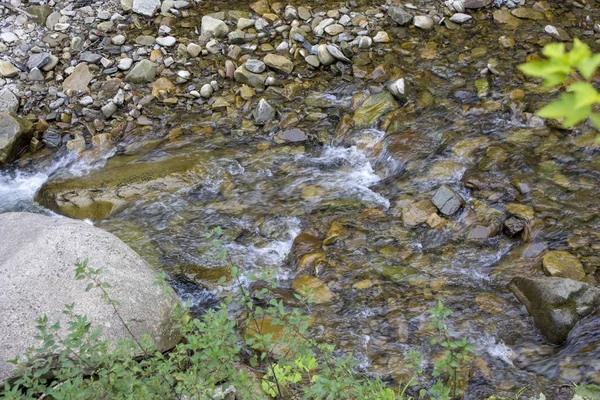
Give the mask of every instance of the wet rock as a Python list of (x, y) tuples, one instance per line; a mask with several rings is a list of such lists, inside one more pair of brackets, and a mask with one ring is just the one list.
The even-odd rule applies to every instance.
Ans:
[(155, 78), (157, 69), (157, 64), (145, 59), (138, 62), (125, 77), (125, 82), (136, 83), (138, 84), (151, 82)]
[(9, 112), (16, 113), (19, 107), (19, 100), (8, 88), (0, 89), (0, 113), (5, 112)]
[(299, 129), (288, 129), (290, 130), (280, 131), (277, 135), (277, 137), (282, 140), (288, 142), (300, 142), (305, 141), (308, 139), (308, 135), (303, 131)]
[(421, 29), (425, 30), (429, 30), (433, 29), (434, 25), (434, 22), (432, 18), (428, 16), (415, 16), (413, 19), (413, 25)]
[(88, 86), (93, 77), (91, 73), (87, 64), (82, 63), (77, 65), (72, 73), (64, 81), (62, 86), (63, 90), (70, 90), (74, 92), (83, 92), (88, 91)]
[(449, 20), (455, 23), (462, 24), (472, 19), (472, 16), (467, 14), (461, 13), (455, 13)]
[[(125, 339), (131, 340), (130, 333), (140, 341), (147, 333), (156, 346), (157, 351), (167, 351), (179, 342), (181, 335), (171, 327), (175, 322), (171, 317), (171, 308), (180, 301), (168, 285), (156, 285), (156, 271), (128, 246), (113, 235), (84, 222), (63, 218), (59, 219), (33, 213), (5, 213), (0, 216), (0, 236), (11, 239), (0, 242), (0, 300), (4, 306), (0, 309), (0, 383), (11, 376), (14, 366), (6, 362), (25, 353), (29, 347), (39, 345), (34, 338), (37, 332), (35, 319), (44, 314), (51, 321), (64, 320), (64, 305), (74, 303), (74, 313), (85, 314), (92, 327), (102, 327), (100, 341), (107, 340), (114, 344)], [(119, 317), (108, 304), (98, 290), (86, 291), (87, 281), (74, 279), (74, 265), (87, 259), (92, 268), (102, 268), (102, 282), (110, 283), (110, 295), (112, 300), (118, 301)], [(64, 327), (57, 333), (64, 337), (68, 331)]]
[(548, 26), (545, 26), (544, 31), (556, 39), (562, 41), (570, 41), (571, 39), (567, 32), (563, 29), (562, 28), (550, 25), (546, 25)]
[(491, 4), (494, 0), (463, 0), (463, 5), (465, 9), (473, 9), (482, 8), (487, 6)]
[(248, 59), (244, 65), (247, 70), (258, 75), (266, 70), (266, 64), (262, 61), (255, 59)]
[(429, 200), (422, 200), (415, 202), (402, 209), (402, 219), (405, 225), (410, 226), (416, 226), (421, 224), (426, 223), (431, 214), (435, 213), (436, 209), (433, 203)]
[(500, 9), (502, 10), (496, 10), (493, 14), (493, 18), (495, 22), (499, 24), (506, 25), (512, 28), (516, 28), (521, 25), (521, 21), (517, 18), (512, 15), (508, 10)]
[(526, 227), (526, 223), (523, 219), (514, 217), (509, 217), (504, 223), (504, 225), (509, 235), (513, 236), (517, 234), (522, 231)]
[(271, 121), (275, 116), (275, 110), (263, 97), (259, 102), (254, 112), (255, 124), (258, 125), (264, 125)]
[(27, 147), (32, 137), (33, 131), (33, 124), (25, 119), (19, 118), (8, 112), (0, 112), (0, 166), (8, 163), (15, 159), (20, 152)]
[(515, 203), (510, 203), (505, 206), (505, 210), (509, 215), (513, 215), (518, 217), (526, 221), (532, 221), (534, 217), (534, 211), (532, 207), (526, 205)]
[(264, 88), (267, 75), (266, 73), (258, 74), (250, 71), (243, 65), (234, 70), (234, 77), (235, 81), (245, 84), (251, 87), (258, 88)]
[(342, 61), (342, 62), (351, 63), (351, 60), (346, 57), (340, 48), (336, 45), (326, 45), (327, 51), (336, 59)]
[(446, 185), (441, 185), (437, 190), (432, 198), (432, 202), (443, 215), (449, 216), (453, 215), (461, 206), (464, 200), (456, 192)]
[(369, 96), (354, 113), (353, 118), (354, 123), (357, 128), (363, 128), (373, 126), (378, 119), (387, 113), (399, 107), (392, 94), (388, 92), (383, 92)]
[(565, 251), (550, 251), (543, 256), (542, 261), (544, 271), (548, 276), (567, 278), (580, 281), (585, 277), (585, 272), (580, 261), (570, 253)]
[(263, 59), (264, 63), (268, 66), (276, 71), (289, 74), (293, 71), (294, 65), (292, 61), (287, 58), (283, 56), (272, 54), (267, 54)]
[(564, 278), (529, 278), (519, 277), (511, 280), (509, 287), (521, 303), (525, 305), (529, 313), (533, 318), (536, 325), (550, 343), (560, 344), (564, 342), (573, 326), (581, 319), (593, 311), (600, 303), (600, 289), (584, 283)]
[(313, 300), (315, 304), (322, 304), (331, 302), (334, 298), (334, 296), (330, 289), (319, 279), (308, 275), (304, 275), (294, 280), (291, 287), (299, 294)]
[(167, 78), (162, 77), (154, 81), (152, 85), (152, 90), (151, 95), (157, 98), (161, 98), (165, 97), (170, 94), (174, 93), (176, 89), (175, 85)]
[(513, 9), (511, 12), (514, 16), (523, 19), (541, 20), (545, 20), (546, 18), (545, 14), (541, 12), (533, 10), (534, 9), (523, 7), (518, 7), (520, 8)]
[(132, 4), (132, 8), (133, 12), (143, 15), (152, 17), (161, 6), (161, 0), (133, 0)]
[(223, 278), (226, 280), (223, 284), (227, 285), (231, 283), (233, 279), (230, 267), (215, 267), (209, 268), (194, 264), (178, 265), (178, 272), (194, 282), (210, 290), (216, 290), (219, 286), (219, 280)]
[(221, 37), (225, 37), (229, 33), (229, 29), (224, 21), (214, 18), (210, 16), (203, 16), (201, 24), (201, 35), (207, 35), (217, 37), (217, 38)]
[(336, 58), (327, 50), (327, 46), (322, 44), (318, 46), (317, 53), (318, 58), (321, 64), (326, 65), (330, 65), (336, 62)]
[(255, 12), (260, 16), (261, 16), (266, 13), (270, 13), (270, 8), (268, 0), (259, 0), (255, 2), (254, 2), (249, 5), (251, 9)]
[(169, 193), (190, 185), (196, 179), (205, 179), (205, 172), (200, 160), (192, 161), (186, 157), (169, 158), (156, 161), (147, 161), (130, 164), (131, 159), (118, 157), (111, 157), (102, 169), (95, 170), (84, 176), (71, 176), (63, 174), (58, 174), (51, 179), (38, 191), (35, 200), (45, 207), (63, 215), (78, 219), (83, 219), (87, 218), (93, 221), (98, 221), (126, 207), (141, 196), (147, 197), (162, 192)]
[(388, 11), (388, 16), (395, 22), (402, 27), (411, 23), (413, 19), (413, 15), (404, 10), (404, 8), (397, 6), (391, 6)]
[(373, 37), (373, 41), (376, 43), (387, 43), (391, 41), (391, 40), (387, 32), (383, 31), (380, 31)]
[(19, 74), (20, 70), (14, 66), (11, 62), (2, 60), (0, 60), (0, 76), (7, 78), (13, 78), (17, 76)]

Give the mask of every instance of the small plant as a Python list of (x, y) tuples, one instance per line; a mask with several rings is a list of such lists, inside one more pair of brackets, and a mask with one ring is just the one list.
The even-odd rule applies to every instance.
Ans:
[[(567, 83), (566, 92), (562, 94), (560, 98), (545, 106), (536, 113), (539, 117), (561, 119), (564, 128), (570, 128), (584, 121), (589, 118), (596, 128), (600, 130), (600, 113), (598, 109), (600, 102), (600, 94), (592, 84), (593, 77), (600, 63), (600, 54), (593, 54), (587, 44), (575, 38), (571, 51), (567, 52), (564, 43), (550, 43), (543, 48), (542, 53), (547, 59), (533, 61), (519, 65), (519, 69), (528, 76), (543, 78), (545, 86), (552, 87)], [(596, 136), (598, 141), (600, 136)]]
[(458, 390), (458, 385), (461, 378), (460, 374), (462, 369), (470, 360), (470, 353), (473, 348), (468, 342), (467, 337), (457, 340), (453, 340), (450, 336), (446, 325), (448, 317), (452, 314), (451, 310), (445, 307), (441, 301), (438, 301), (437, 306), (429, 311), (434, 318), (428, 327), (436, 331), (437, 336), (431, 339), (431, 345), (437, 345), (444, 349), (443, 357), (434, 364), (433, 376), (437, 379), (435, 384), (428, 392), (437, 399), (445, 399), (456, 398)]

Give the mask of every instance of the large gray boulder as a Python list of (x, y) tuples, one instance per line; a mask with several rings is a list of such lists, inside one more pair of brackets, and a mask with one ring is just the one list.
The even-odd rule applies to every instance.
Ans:
[(571, 330), (577, 322), (593, 311), (596, 307), (600, 306), (600, 289), (591, 285), (570, 279), (564, 278), (532, 278), (518, 277), (511, 280), (509, 287), (521, 303), (525, 305), (529, 313), (533, 318), (536, 325), (549, 342), (556, 344), (561, 344), (566, 340)]
[(75, 313), (87, 315), (93, 327), (102, 326), (103, 338), (113, 342), (130, 337), (111, 306), (97, 289), (86, 292), (87, 280), (75, 280), (75, 264), (88, 258), (90, 267), (103, 269), (98, 279), (111, 285), (109, 292), (112, 299), (118, 302), (117, 309), (131, 331), (138, 339), (144, 334), (150, 334), (160, 352), (173, 348), (180, 339), (180, 334), (173, 329), (170, 314), (172, 306), (179, 301), (173, 291), (159, 286), (153, 286), (156, 272), (123, 242), (111, 234), (81, 221), (64, 218), (59, 219), (31, 213), (6, 213), (0, 215), (0, 309), (0, 384), (12, 375), (13, 366), (6, 361), (26, 352), (27, 348), (38, 344), (34, 337), (37, 333), (35, 319), (46, 314), (51, 322), (61, 319), (65, 304), (75, 303)]
[(13, 161), (22, 150), (28, 146), (33, 134), (33, 124), (29, 121), (25, 119), (17, 117), (13, 114), (8, 112), (0, 112), (0, 166)]

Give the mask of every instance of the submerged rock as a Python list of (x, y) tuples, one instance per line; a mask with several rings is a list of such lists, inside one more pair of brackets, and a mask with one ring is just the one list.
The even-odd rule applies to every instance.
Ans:
[[(75, 264), (88, 259), (91, 268), (103, 268), (99, 280), (110, 284), (110, 299), (118, 302), (119, 315), (127, 323), (129, 331), (139, 340), (148, 333), (156, 345), (157, 351), (165, 351), (176, 345), (181, 335), (172, 329), (171, 312), (172, 306), (179, 301), (171, 288), (154, 285), (156, 272), (123, 242), (111, 234), (81, 221), (62, 218), (58, 219), (32, 213), (6, 213), (0, 215), (0, 236), (11, 240), (0, 240), (0, 300), (3, 305), (0, 309), (0, 383), (11, 376), (14, 366), (6, 361), (24, 353), (28, 348), (40, 344), (34, 337), (38, 332), (35, 319), (46, 314), (51, 325), (61, 317), (66, 304), (74, 303), (74, 312), (86, 315), (92, 325), (92, 331), (102, 326), (101, 339), (108, 339), (114, 344), (118, 341), (131, 338), (128, 331), (115, 313), (110, 303), (103, 298), (103, 293), (96, 289), (85, 291), (89, 281), (75, 279)], [(63, 338), (67, 330), (63, 328), (59, 332)]]
[(435, 213), (435, 208), (433, 204), (430, 200), (422, 200), (411, 204), (408, 206), (402, 209), (402, 219), (404, 223), (409, 226), (416, 226), (424, 223), (427, 221), (431, 214)]
[(511, 280), (509, 287), (521, 303), (525, 305), (529, 313), (533, 318), (536, 325), (549, 342), (559, 344), (565, 341), (570, 331), (578, 321), (593, 311), (595, 307), (600, 306), (600, 289), (588, 284), (565, 278), (531, 278), (519, 277)]
[(17, 117), (13, 114), (5, 112), (1, 112), (0, 115), (0, 166), (14, 160), (21, 151), (28, 145), (33, 133), (33, 124), (27, 120)]
[(157, 162), (135, 162), (125, 157), (112, 157), (102, 169), (95, 170), (84, 176), (58, 176), (51, 178), (38, 192), (34, 200), (42, 205), (60, 214), (74, 218), (83, 219), (87, 218), (93, 221), (102, 219), (124, 208), (141, 196), (145, 197), (162, 192), (171, 192), (190, 185), (199, 177), (204, 178), (206, 171), (200, 166), (201, 160), (194, 160), (187, 157), (179, 157), (164, 159)]
[(382, 92), (370, 96), (365, 100), (355, 112), (353, 118), (354, 123), (357, 128), (363, 128), (373, 126), (378, 119), (389, 112), (399, 107), (392, 94), (388, 92)]
[(294, 280), (292, 287), (297, 293), (310, 299), (314, 300), (315, 304), (322, 304), (331, 302), (334, 298), (334, 296), (330, 289), (319, 279), (308, 275), (304, 275)]
[(458, 210), (463, 202), (463, 200), (456, 192), (446, 185), (443, 185), (438, 188), (432, 199), (433, 204), (436, 206), (441, 213), (447, 216), (451, 216), (453, 214)]
[(569, 278), (575, 280), (582, 280), (585, 276), (585, 272), (580, 261), (575, 256), (568, 252), (564, 251), (550, 251), (543, 256), (542, 261), (544, 272), (548, 275), (555, 277)]

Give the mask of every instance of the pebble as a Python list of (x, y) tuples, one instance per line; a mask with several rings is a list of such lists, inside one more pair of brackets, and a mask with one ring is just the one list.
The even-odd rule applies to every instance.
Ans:
[(166, 36), (168, 37), (160, 37), (156, 39), (156, 43), (161, 46), (166, 47), (171, 47), (175, 45), (177, 41), (175, 37), (171, 36)]
[(391, 41), (391, 40), (387, 32), (383, 31), (380, 31), (373, 37), (373, 41), (377, 43), (387, 43)]
[(209, 84), (205, 84), (201, 87), (200, 94), (203, 98), (210, 98), (212, 95), (214, 91), (213, 87)]
[(131, 67), (133, 63), (133, 59), (128, 57), (126, 58), (120, 59), (117, 65), (117, 68), (120, 70), (129, 70)]
[(467, 14), (461, 13), (455, 13), (449, 20), (455, 23), (462, 24), (472, 19), (472, 16)]
[(429, 30), (433, 29), (434, 25), (434, 22), (432, 18), (428, 16), (415, 16), (413, 19), (413, 25), (417, 27), (424, 30)]

